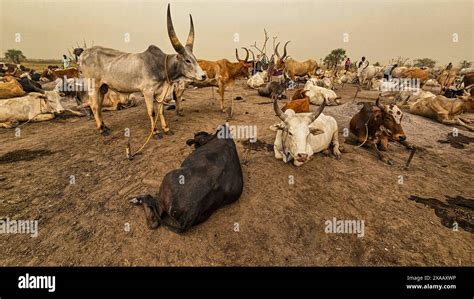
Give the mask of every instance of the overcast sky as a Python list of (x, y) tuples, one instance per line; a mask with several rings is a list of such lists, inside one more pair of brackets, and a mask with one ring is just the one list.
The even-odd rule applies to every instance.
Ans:
[[(354, 61), (365, 55), (371, 63), (379, 62), (387, 63), (390, 58), (401, 56), (413, 59), (424, 57), (433, 58), (441, 64), (451, 61), (456, 64), (465, 59), (472, 61), (474, 53), (474, 0), (351, 0), (265, 1), (221, 1), (204, 0), (200, 1), (122, 0), (62, 0), (0, 0), (0, 50), (2, 54), (9, 48), (21, 49), (28, 58), (59, 58), (78, 41), (85, 39), (88, 45), (94, 44), (130, 52), (142, 52), (152, 43), (168, 53), (173, 52), (166, 30), (166, 6), (170, 1), (173, 20), (180, 40), (185, 43), (189, 28), (189, 12), (193, 15), (196, 33), (194, 51), (197, 58), (214, 60), (224, 58), (234, 61), (234, 47), (249, 46), (256, 40), (259, 46), (263, 41), (263, 27), (271, 35), (269, 42), (271, 48), (272, 36), (278, 36), (279, 40), (292, 40), (288, 47), (289, 55), (298, 60), (312, 58), (319, 61), (333, 49), (341, 47), (347, 50), (347, 54)], [(15, 42), (17, 32), (21, 35), (21, 42)], [(348, 42), (343, 42), (344, 33), (348, 34)], [(234, 41), (235, 33), (239, 35), (239, 41)], [(126, 43), (125, 36), (128, 32), (130, 40)]]

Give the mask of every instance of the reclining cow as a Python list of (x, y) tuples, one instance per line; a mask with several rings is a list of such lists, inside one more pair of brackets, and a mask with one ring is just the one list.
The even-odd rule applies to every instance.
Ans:
[(285, 112), (286, 110), (291, 109), (296, 113), (306, 113), (310, 112), (310, 108), (309, 103), (310, 105), (309, 97), (304, 98), (292, 100), (288, 102), (282, 107), (282, 111)]
[(238, 200), (243, 190), (243, 177), (239, 159), (233, 139), (229, 138), (230, 131), (228, 126), (222, 125), (215, 134), (209, 134), (205, 132), (196, 133), (194, 137), (186, 142), (189, 146), (194, 145), (195, 149), (183, 162), (180, 168), (174, 170), (165, 175), (157, 196), (145, 195), (132, 199), (131, 202), (143, 206), (149, 228), (154, 229), (163, 224), (173, 231), (181, 233), (193, 226), (203, 222), (209, 218), (214, 211), (223, 206)]
[(254, 88), (254, 89), (262, 86), (265, 84), (265, 80), (267, 77), (268, 76), (267, 71), (261, 71), (263, 72), (258, 72), (253, 75), (252, 77), (247, 80), (247, 84), (249, 87)]
[(64, 107), (61, 96), (56, 91), (48, 91), (43, 94), (32, 92), (25, 96), (8, 99), (0, 101), (0, 128), (11, 128), (16, 126), (19, 122), (30, 121), (36, 122), (50, 120), (59, 114), (71, 114), (77, 116), (83, 116), (82, 113)]
[(414, 148), (406, 141), (406, 136), (401, 125), (403, 114), (401, 110), (397, 106), (392, 104), (388, 105), (384, 105), (380, 104), (380, 98), (378, 98), (375, 105), (371, 103), (364, 102), (361, 110), (353, 116), (350, 122), (350, 132), (354, 134), (360, 146), (370, 146), (375, 152), (380, 160), (389, 164), (393, 164), (393, 161), (385, 155), (380, 152), (383, 151), (387, 151), (389, 138), (390, 140), (398, 142), (403, 145), (408, 149)]
[(324, 101), (315, 113), (302, 113), (296, 114), (293, 110), (289, 109), (284, 112), (279, 108), (275, 98), (273, 104), (276, 115), (280, 118), (281, 122), (270, 127), (270, 129), (277, 132), (274, 144), (275, 159), (282, 160), (286, 163), (292, 160), (295, 166), (300, 166), (311, 159), (314, 153), (322, 152), (326, 152), (332, 144), (332, 152), (338, 160), (341, 154), (339, 147), (337, 122), (333, 117), (322, 114), (325, 105)]
[(281, 99), (284, 98), (284, 93), (286, 90), (288, 86), (289, 80), (290, 79), (286, 77), (285, 79), (280, 81), (280, 82), (275, 81), (269, 82), (262, 87), (258, 88), (258, 94), (261, 96), (265, 97)]
[(324, 102), (328, 105), (339, 105), (342, 103), (338, 100), (342, 98), (336, 94), (333, 90), (327, 89), (322, 87), (309, 85), (305, 85), (304, 89), (302, 93), (303, 97), (309, 97), (311, 104), (316, 105), (320, 105)]
[(0, 81), (0, 99), (6, 99), (10, 98), (19, 97), (25, 95), (25, 92), (20, 84), (14, 78), (10, 76), (7, 76), (3, 78), (4, 82)]
[(401, 108), (409, 109), (410, 113), (433, 119), (443, 124), (452, 125), (458, 125), (470, 131), (474, 131), (474, 126), (469, 125), (472, 121), (459, 117), (464, 112), (474, 112), (474, 100), (472, 95), (466, 95), (458, 97), (456, 100), (449, 99), (441, 95), (436, 96), (421, 98), (414, 102), (401, 106)]

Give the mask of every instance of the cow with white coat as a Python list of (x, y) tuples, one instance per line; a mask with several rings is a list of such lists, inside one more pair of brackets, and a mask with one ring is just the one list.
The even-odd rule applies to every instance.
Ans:
[(325, 104), (323, 103), (316, 112), (296, 114), (292, 109), (288, 109), (283, 113), (279, 107), (275, 98), (273, 105), (275, 113), (280, 118), (281, 122), (270, 127), (270, 129), (277, 132), (274, 144), (275, 159), (282, 160), (286, 163), (292, 160), (294, 165), (298, 167), (310, 160), (315, 153), (322, 152), (326, 152), (332, 144), (332, 152), (338, 160), (341, 155), (338, 138), (338, 126), (336, 121), (333, 117), (322, 114)]
[(332, 90), (328, 89), (318, 86), (314, 86), (310, 84), (307, 83), (304, 88), (304, 95), (310, 98), (310, 103), (316, 105), (320, 105), (324, 102), (329, 105), (339, 105), (342, 103), (338, 100), (342, 97), (337, 96), (337, 94)]

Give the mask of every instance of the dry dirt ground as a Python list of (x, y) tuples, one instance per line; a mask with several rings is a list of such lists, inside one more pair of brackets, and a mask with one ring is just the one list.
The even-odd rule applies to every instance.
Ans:
[[(121, 111), (104, 113), (105, 122), (112, 130), (111, 136), (103, 137), (96, 132), (93, 121), (85, 118), (69, 118), (40, 123), (30, 123), (22, 127), (20, 137), (15, 137), (15, 130), (5, 129), (0, 130), (0, 219), (39, 219), (39, 235), (35, 238), (22, 234), (0, 234), (1, 265), (305, 265), (474, 265), (474, 254), (472, 229), (474, 188), (473, 183), (473, 144), (467, 144), (461, 149), (436, 141), (446, 139), (453, 128), (408, 113), (404, 116), (403, 125), (409, 141), (422, 149), (416, 153), (409, 170), (402, 169), (410, 153), (397, 144), (389, 144), (390, 154), (396, 163), (392, 166), (383, 164), (368, 150), (343, 143), (343, 130), (359, 107), (351, 102), (356, 88), (347, 84), (343, 90), (336, 91), (343, 99), (344, 105), (326, 108), (324, 113), (335, 117), (338, 121), (341, 141), (347, 151), (340, 160), (318, 154), (308, 163), (299, 168), (276, 160), (272, 151), (246, 151), (239, 140), (237, 145), (244, 175), (244, 191), (239, 201), (219, 210), (206, 222), (179, 236), (163, 227), (153, 231), (146, 227), (143, 210), (130, 204), (129, 199), (136, 195), (156, 192), (164, 175), (178, 166), (192, 150), (184, 142), (197, 131), (214, 132), (216, 127), (224, 122), (225, 115), (218, 111), (218, 100), (212, 100), (211, 88), (185, 91), (184, 117), (177, 117), (174, 111), (166, 111), (166, 116), (175, 135), (151, 141), (142, 153), (132, 161), (125, 160), (125, 128), (130, 128), (132, 150), (142, 144), (149, 132), (149, 122), (144, 104)], [(235, 102), (235, 114), (231, 124), (256, 125), (258, 140), (272, 144), (275, 134), (268, 127), (277, 121), (270, 104), (256, 104), (270, 100), (258, 96), (256, 91), (245, 87), (243, 80), (225, 94), (228, 100), (240, 95), (244, 100)], [(362, 238), (352, 234), (325, 234), (325, 221), (334, 218), (346, 220), (364, 220), (365, 234)], [(443, 225), (445, 214), (463, 216), (465, 229), (456, 230)], [(439, 200), (437, 209), (409, 199), (412, 195)], [(446, 204), (446, 196), (466, 198), (468, 202), (455, 208)], [(359, 92), (360, 97), (376, 98), (375, 92)], [(459, 129), (463, 135), (474, 137), (472, 133)], [(289, 176), (293, 176), (295, 184), (289, 184)], [(70, 184), (71, 175), (75, 177), (75, 184)]]

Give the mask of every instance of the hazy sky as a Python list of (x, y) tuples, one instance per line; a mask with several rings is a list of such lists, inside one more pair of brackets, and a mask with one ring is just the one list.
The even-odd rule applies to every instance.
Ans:
[[(213, 1), (109, 0), (0, 0), (0, 50), (2, 55), (6, 49), (15, 48), (21, 49), (26, 56), (32, 58), (59, 58), (78, 41), (82, 44), (83, 37), (89, 45), (94, 44), (130, 52), (142, 52), (152, 43), (168, 53), (173, 52), (166, 30), (166, 6), (170, 1), (175, 28), (181, 41), (185, 43), (189, 28), (189, 12), (193, 15), (196, 33), (194, 51), (197, 58), (208, 59), (228, 58), (234, 61), (234, 47), (250, 46), (255, 41), (261, 46), (264, 26), (272, 37), (276, 35), (283, 41), (292, 40), (288, 47), (289, 55), (298, 60), (311, 58), (319, 60), (335, 48), (343, 47), (354, 62), (364, 54), (372, 64), (378, 61), (385, 63), (391, 58), (399, 56), (414, 58), (430, 57), (442, 64), (451, 61), (456, 64), (463, 59), (474, 60), (474, 0), (351, 0), (265, 1)], [(21, 33), (21, 42), (15, 42), (15, 33)], [(349, 41), (343, 42), (343, 33), (348, 33)], [(239, 34), (239, 42), (234, 41), (234, 33)], [(459, 42), (453, 42), (453, 34), (457, 34)], [(129, 42), (124, 41), (126, 32), (130, 38)], [(272, 38), (270, 37), (269, 44), (271, 49)]]

